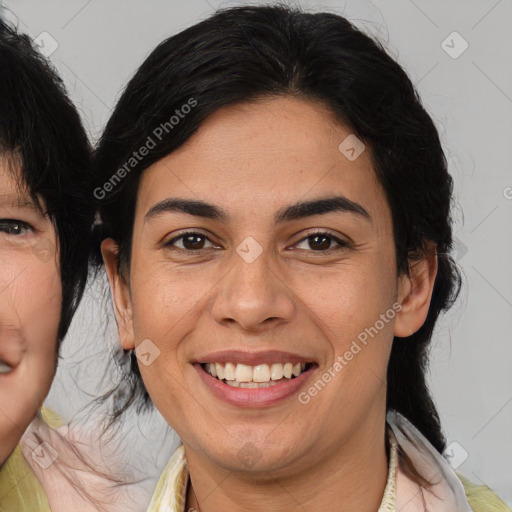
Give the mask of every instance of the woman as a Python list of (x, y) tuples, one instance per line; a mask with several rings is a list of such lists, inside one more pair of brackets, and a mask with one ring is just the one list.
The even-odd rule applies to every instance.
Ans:
[[(50, 412), (41, 413), (40, 408), (48, 392), (56, 370), (58, 352), (83, 293), (88, 273), (88, 257), (93, 210), (87, 193), (90, 176), (90, 146), (78, 113), (68, 98), (61, 81), (45, 59), (39, 55), (27, 36), (22, 35), (0, 20), (0, 374), (0, 511), (49, 511), (52, 497), (62, 492), (64, 485), (52, 488), (46, 485), (47, 494), (40, 483), (65, 459), (70, 447), (55, 433), (43, 440), (42, 435), (50, 435), (47, 424), (58, 428), (62, 422)], [(30, 424), (30, 433), (21, 444), (20, 439)]]
[[(152, 401), (183, 441), (163, 473), (150, 506), (150, 511), (285, 510), (470, 510), (461, 481), (441, 456), (446, 442), (426, 382), (427, 350), (438, 315), (454, 302), (461, 281), (449, 251), (452, 243), (450, 204), (452, 181), (434, 124), (422, 106), (408, 76), (384, 49), (341, 17), (331, 14), (310, 14), (279, 6), (229, 8), (161, 43), (144, 62), (123, 93), (102, 136), (95, 157), (94, 193), (101, 218), (101, 250), (110, 282), (122, 348), (131, 354), (132, 388), (129, 400), (114, 413), (116, 417), (139, 397)], [(473, 510), (508, 510), (497, 497), (480, 493), (471, 503)]]
[[(40, 56), (27, 36), (21, 35), (0, 20), (0, 197), (0, 510), (8, 512), (44, 512), (141, 510), (147, 501), (141, 487), (128, 485), (133, 479), (124, 464), (122, 473), (117, 467), (117, 443), (100, 443), (101, 428), (84, 430), (74, 425), (64, 425), (56, 414), (41, 408), (55, 374), (59, 349), (83, 294), (88, 275), (88, 262), (94, 211), (89, 193), (90, 183), (90, 146), (77, 111), (68, 98), (61, 81), (47, 61)], [(112, 432), (105, 439), (112, 441)]]

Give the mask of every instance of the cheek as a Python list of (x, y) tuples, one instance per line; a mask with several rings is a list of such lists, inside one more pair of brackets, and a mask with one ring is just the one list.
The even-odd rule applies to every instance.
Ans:
[(211, 331), (213, 321), (208, 311), (212, 295), (212, 290), (226, 272), (213, 267), (204, 272), (198, 268), (193, 272), (188, 268), (184, 271), (175, 265), (171, 266), (165, 262), (150, 262), (148, 258), (141, 264), (132, 259), (131, 282), (133, 317), (133, 332), (136, 346), (149, 340), (157, 346), (158, 356), (151, 364), (145, 365), (142, 359), (137, 360), (144, 384), (156, 407), (171, 425), (184, 421), (181, 429), (188, 430), (194, 427), (187, 424), (187, 419), (191, 412), (191, 401), (195, 401), (196, 391), (189, 387), (190, 374), (196, 370), (186, 364), (188, 360), (186, 352), (188, 338), (201, 333), (207, 337)]
[[(2, 339), (3, 344), (7, 341), (19, 353), (13, 373), (5, 375), (6, 387), (0, 386), (0, 410), (9, 411), (9, 421), (5, 422), (0, 416), (0, 434), (9, 439), (10, 449), (14, 448), (21, 434), (30, 423), (49, 391), (56, 366), (56, 344), (61, 313), (61, 291), (60, 278), (57, 266), (49, 262), (45, 264), (39, 261), (29, 260), (26, 265), (21, 265), (22, 270), (0, 297), (0, 336), (8, 328), (9, 340)], [(12, 424), (18, 425), (16, 431), (12, 431)], [(1, 280), (7, 275), (2, 272)]]
[(133, 323), (136, 345), (145, 338), (161, 340), (168, 352), (172, 349), (172, 340), (180, 338), (179, 334), (186, 330), (201, 307), (201, 300), (212, 286), (211, 279), (199, 272), (193, 280), (189, 269), (186, 273), (181, 273), (179, 267), (171, 270), (170, 266), (160, 262), (152, 264), (145, 261), (145, 265), (133, 265), (131, 286), (133, 306)]
[[(298, 285), (297, 293), (313, 317), (315, 322), (322, 328), (327, 339), (331, 340), (333, 347), (336, 351), (344, 351), (347, 345), (367, 328), (373, 326), (381, 314), (385, 314), (393, 305), (396, 288), (396, 281), (393, 264), (385, 259), (370, 254), (357, 261), (349, 261), (328, 273), (324, 272), (322, 278), (318, 279), (313, 276), (306, 279), (302, 278)], [(392, 325), (389, 321), (381, 330), (387, 333), (392, 332)]]
[[(148, 349), (152, 362), (146, 366), (142, 358), (138, 361), (141, 374), (146, 387), (157, 407), (164, 389), (166, 399), (173, 395), (173, 388), (179, 393), (177, 382), (182, 380), (181, 368), (178, 362), (178, 353), (179, 343), (194, 326), (194, 312), (199, 307), (198, 302), (205, 291), (199, 283), (194, 284), (190, 279), (181, 279), (178, 271), (170, 272), (168, 267), (159, 263), (155, 265), (147, 264), (138, 266), (133, 260), (131, 276), (131, 287), (133, 331), (136, 348), (143, 342)], [(138, 354), (143, 351), (139, 347)]]
[(30, 278), (23, 287), (23, 294), (20, 298), (21, 303), (18, 309), (23, 332), (26, 339), (28, 348), (27, 355), (27, 365), (30, 365), (30, 370), (41, 379), (40, 387), (49, 388), (56, 367), (56, 345), (62, 307), (62, 288), (57, 267), (48, 265), (32, 271), (27, 277)]
[(312, 407), (320, 407), (328, 403), (336, 411), (361, 408), (362, 411), (376, 397), (386, 380), (387, 366), (393, 338), (393, 323), (396, 312), (393, 308), (396, 286), (395, 272), (392, 257), (386, 257), (384, 252), (377, 256), (371, 254), (340, 267), (327, 278), (320, 281), (311, 279), (301, 293), (312, 320), (322, 332), (325, 339), (324, 347), (330, 354), (330, 363), (332, 367), (332, 374), (318, 376), (333, 383), (328, 385), (324, 398), (316, 402)]
[(55, 261), (51, 260), (45, 263), (34, 258), (25, 260), (19, 259), (16, 265), (2, 268), (0, 280), (4, 285), (0, 301), (1, 311), (1, 320), (4, 325), (11, 325), (21, 330), (26, 341), (29, 351), (40, 352), (46, 352), (54, 350), (61, 313), (62, 301), (62, 290), (59, 270)]

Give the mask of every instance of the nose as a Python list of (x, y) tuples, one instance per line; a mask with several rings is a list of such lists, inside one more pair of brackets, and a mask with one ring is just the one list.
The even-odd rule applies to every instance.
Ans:
[[(14, 368), (20, 364), (25, 348), (24, 338), (20, 326), (8, 321), (4, 314), (0, 316), (0, 360), (6, 363), (13, 368)], [(11, 317), (9, 320), (13, 320)]]
[(296, 302), (292, 291), (285, 281), (285, 276), (278, 271), (267, 256), (268, 249), (251, 262), (246, 261), (237, 254), (233, 254), (230, 263), (232, 267), (218, 285), (211, 310), (213, 316), (216, 322), (223, 325), (237, 325), (240, 329), (257, 333), (284, 323), (290, 322), (295, 314), (296, 310)]

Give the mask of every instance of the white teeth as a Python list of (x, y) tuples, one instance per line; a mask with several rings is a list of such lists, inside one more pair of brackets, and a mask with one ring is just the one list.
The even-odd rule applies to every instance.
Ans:
[(226, 363), (224, 367), (224, 377), (227, 381), (231, 381), (235, 380), (235, 365), (232, 363)]
[[(279, 381), (285, 379), (290, 380), (292, 376), (297, 377), (306, 369), (306, 363), (297, 363), (294, 365), (288, 362), (284, 364), (280, 363), (267, 364), (263, 364), (252, 366), (240, 363), (236, 364), (228, 362), (224, 364), (220, 363), (207, 363), (203, 366), (207, 372), (221, 380), (225, 380), (227, 384), (237, 387), (246, 387), (253, 388), (252, 384), (264, 384), (256, 387), (267, 387), (266, 384), (272, 385)], [(244, 384), (251, 384), (249, 387)]]
[[(233, 381), (226, 381), (226, 384), (232, 386), (232, 387), (249, 388), (265, 388), (273, 386), (279, 384), (279, 382), (274, 382), (274, 381), (258, 383), (254, 382), (239, 382), (235, 380)], [(291, 380), (292, 379), (281, 379), (285, 381)]]
[(270, 380), (270, 370), (268, 365), (266, 364), (261, 364), (263, 365), (258, 365), (253, 368), (253, 374), (252, 378), (253, 382), (261, 383), (264, 382), (269, 382)]
[(272, 364), (270, 371), (271, 373), (271, 379), (275, 381), (280, 379), (283, 378), (283, 365), (280, 363), (279, 363)]
[(259, 384), (255, 382), (241, 382), (240, 385), (240, 387), (251, 388), (258, 388), (259, 386)]
[(251, 382), (253, 379), (253, 371), (251, 366), (243, 364), (237, 364), (235, 372), (235, 379), (239, 382)]
[(11, 366), (1, 360), (0, 361), (0, 374), (5, 374), (10, 373), (13, 369)]

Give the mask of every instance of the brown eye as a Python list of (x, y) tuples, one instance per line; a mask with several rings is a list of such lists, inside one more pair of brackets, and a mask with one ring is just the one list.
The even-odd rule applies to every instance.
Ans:
[(312, 249), (327, 250), (330, 248), (331, 242), (331, 237), (324, 235), (316, 235), (308, 237), (309, 243), (309, 244)]
[[(204, 245), (209, 242), (213, 248), (214, 246), (207, 236), (202, 233), (196, 232), (185, 232), (179, 236), (174, 238), (165, 244), (166, 247), (174, 247), (181, 250), (190, 252), (203, 250), (209, 248)], [(176, 244), (176, 242), (181, 242), (181, 246)]]
[[(318, 232), (309, 235), (301, 240), (297, 246), (301, 244), (307, 244), (308, 247), (302, 247), (302, 249), (308, 250), (314, 252), (325, 252), (347, 248), (349, 245), (348, 243), (328, 233)], [(336, 243), (338, 247), (331, 247), (332, 242)]]
[(200, 249), (204, 248), (205, 237), (198, 235), (192, 234), (183, 237), (183, 244), (184, 248), (188, 250)]

